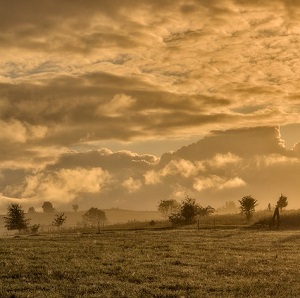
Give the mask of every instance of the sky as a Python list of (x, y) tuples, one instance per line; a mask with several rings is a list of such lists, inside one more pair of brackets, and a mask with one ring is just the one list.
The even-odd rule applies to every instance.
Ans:
[(202, 205), (222, 206), (227, 201), (237, 201), (247, 194), (257, 199), (262, 210), (268, 203), (275, 204), (281, 193), (287, 196), (290, 208), (299, 208), (300, 187), (297, 178), (300, 171), (300, 23), (300, 3), (292, 0), (139, 0), (78, 0), (10, 1), (0, 0), (0, 212), (10, 203), (16, 201), (26, 208), (33, 206), (40, 211), (43, 201), (51, 201), (58, 210), (66, 210), (76, 203), (83, 210), (91, 207), (142, 210), (156, 210), (159, 201), (165, 199), (181, 200), (188, 196), (194, 197)]

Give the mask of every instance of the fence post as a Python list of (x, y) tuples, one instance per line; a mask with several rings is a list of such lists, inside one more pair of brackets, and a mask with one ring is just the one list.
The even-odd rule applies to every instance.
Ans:
[(98, 226), (97, 224), (98, 230), (98, 234), (100, 234), (100, 224), (98, 220)]

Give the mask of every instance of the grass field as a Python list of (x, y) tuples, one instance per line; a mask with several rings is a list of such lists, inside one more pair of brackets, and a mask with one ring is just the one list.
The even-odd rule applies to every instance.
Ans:
[(220, 230), (216, 229), (186, 230), (174, 229), (176, 230), (114, 231), (105, 231), (100, 234), (74, 234), (7, 237), (1, 238), (0, 251), (0, 297), (300, 297), (300, 231), (259, 231), (240, 229)]

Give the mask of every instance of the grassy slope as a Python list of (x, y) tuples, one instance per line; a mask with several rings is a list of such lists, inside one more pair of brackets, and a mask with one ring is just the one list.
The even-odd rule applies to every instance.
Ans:
[(273, 232), (267, 231), (262, 232), (245, 230), (217, 230), (186, 230), (107, 232), (100, 234), (82, 235), (78, 234), (66, 235), (24, 236), (16, 238), (2, 238), (0, 246), (1, 263), (0, 270), (0, 297), (9, 297), (13, 294), (19, 297), (176, 297), (300, 297), (299, 274), (300, 270), (299, 257), (300, 233), (288, 231)]

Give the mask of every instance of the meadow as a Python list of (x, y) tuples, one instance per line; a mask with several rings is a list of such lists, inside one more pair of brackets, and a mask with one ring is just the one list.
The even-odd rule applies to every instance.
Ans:
[(8, 236), (0, 238), (0, 297), (183, 297), (300, 297), (300, 232), (296, 230), (274, 231), (239, 228), (223, 229), (193, 229), (167, 229), (127, 230), (121, 231), (105, 230), (98, 234), (72, 233)]

